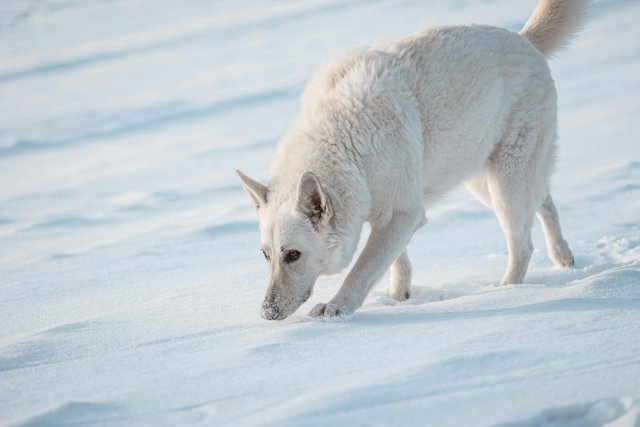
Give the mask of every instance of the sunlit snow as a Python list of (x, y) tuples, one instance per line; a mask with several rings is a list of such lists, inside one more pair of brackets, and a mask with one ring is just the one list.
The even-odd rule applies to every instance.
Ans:
[(235, 167), (263, 180), (279, 139), (298, 114), (304, 82), (331, 54), (408, 34), (431, 25), (476, 22), (518, 31), (535, 6), (537, 0), (450, 0), (168, 1), (8, 1), (0, 1), (0, 425), (244, 425), (597, 426), (638, 426), (640, 422), (640, 85), (640, 2), (632, 0), (595, 0), (586, 29), (550, 64), (559, 92), (559, 157), (552, 187), (564, 232), (576, 258), (576, 269), (555, 269), (546, 255), (541, 229), (534, 227), (535, 252), (524, 285), (495, 287), (506, 266), (506, 244), (493, 214), (464, 192), (456, 192), (428, 214), (429, 224), (415, 235), (409, 248), (414, 264), (414, 297), (403, 304), (386, 298), (382, 282), (349, 322), (317, 322), (306, 316), (313, 305), (332, 298), (345, 274), (320, 279), (309, 302), (283, 322), (268, 322), (258, 316), (266, 279), (254, 209), (234, 173)]

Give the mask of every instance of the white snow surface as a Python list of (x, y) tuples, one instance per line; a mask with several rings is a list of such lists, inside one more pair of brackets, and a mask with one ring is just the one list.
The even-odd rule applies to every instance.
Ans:
[(640, 6), (637, 0), (594, 0), (588, 24), (569, 49), (550, 62), (559, 93), (559, 158), (552, 189), (578, 267), (556, 270), (546, 255), (540, 227), (534, 227), (535, 252), (524, 285), (495, 287), (506, 266), (506, 245), (493, 214), (461, 190), (428, 213), (429, 224), (415, 235), (409, 248), (414, 264), (414, 296), (404, 304), (386, 298), (382, 282), (350, 321), (318, 322), (306, 316), (312, 305), (330, 299), (345, 274), (320, 279), (311, 300), (286, 321), (270, 322), (258, 317), (267, 275), (260, 253), (256, 214), (233, 171), (237, 168), (263, 180), (278, 140), (297, 115), (304, 82), (333, 53), (405, 35), (431, 25), (476, 22), (518, 30), (534, 9), (537, 0), (311, 0), (291, 2), (247, 0), (6, 1), (0, 4), (0, 425), (251, 425), (592, 426), (640, 427)]

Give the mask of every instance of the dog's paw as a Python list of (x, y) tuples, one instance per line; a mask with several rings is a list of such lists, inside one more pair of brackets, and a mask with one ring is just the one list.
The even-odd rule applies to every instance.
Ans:
[(575, 261), (573, 255), (566, 242), (567, 241), (562, 241), (562, 245), (557, 245), (553, 247), (550, 252), (550, 256), (556, 266), (561, 267), (575, 267)]
[(558, 258), (559, 258), (559, 264), (563, 267), (575, 267), (575, 260), (573, 255), (570, 249), (567, 247), (565, 251), (562, 252)]
[(409, 299), (411, 295), (411, 291), (404, 289), (399, 289), (395, 288), (397, 289), (388, 289), (387, 292), (387, 296), (399, 302), (403, 302)]
[(344, 318), (352, 313), (351, 312), (333, 303), (319, 303), (310, 311), (310, 316), (321, 319), (333, 319)]

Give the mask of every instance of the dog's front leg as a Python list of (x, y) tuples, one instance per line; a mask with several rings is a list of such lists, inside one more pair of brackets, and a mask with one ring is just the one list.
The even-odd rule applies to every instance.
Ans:
[(309, 315), (316, 317), (330, 317), (350, 315), (363, 303), (370, 289), (381, 275), (389, 268), (391, 264), (401, 253), (424, 218), (424, 211), (421, 207), (412, 213), (400, 212), (394, 212), (388, 220), (383, 223), (379, 222), (372, 225), (371, 233), (363, 250), (339, 291), (328, 304), (321, 303), (315, 306)]

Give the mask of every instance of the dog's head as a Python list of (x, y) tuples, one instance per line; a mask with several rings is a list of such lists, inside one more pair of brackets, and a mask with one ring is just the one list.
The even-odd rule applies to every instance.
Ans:
[(331, 196), (321, 184), (317, 176), (311, 172), (306, 172), (301, 176), (296, 191), (289, 195), (272, 195), (268, 187), (237, 171), (243, 183), (244, 188), (256, 205), (259, 217), (261, 236), (261, 250), (269, 266), (269, 274), (266, 293), (261, 312), (263, 318), (270, 320), (280, 320), (289, 316), (310, 297), (315, 283), (319, 275), (333, 272), (336, 261), (338, 240), (334, 225)]

